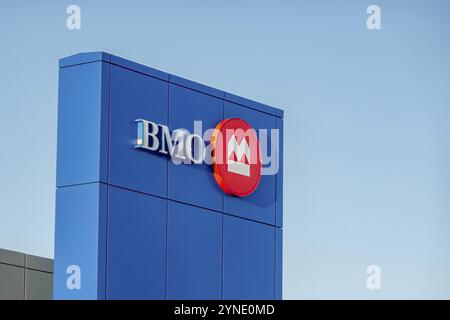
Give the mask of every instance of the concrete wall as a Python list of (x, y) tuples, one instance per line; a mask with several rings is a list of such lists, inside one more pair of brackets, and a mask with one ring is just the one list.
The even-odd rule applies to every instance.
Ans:
[(0, 249), (0, 300), (47, 300), (52, 299), (53, 273), (53, 260), (2, 249)]

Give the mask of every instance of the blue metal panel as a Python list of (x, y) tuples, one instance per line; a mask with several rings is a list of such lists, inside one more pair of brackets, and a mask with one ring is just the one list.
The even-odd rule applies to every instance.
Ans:
[(57, 161), (57, 186), (64, 186), (89, 182), (107, 182), (107, 141), (108, 113), (109, 103), (108, 99), (109, 93), (109, 65), (102, 62), (95, 62), (60, 69), (59, 105), (58, 114), (58, 138)]
[(107, 53), (103, 52), (86, 52), (84, 53), (80, 53), (72, 55), (71, 56), (60, 59), (59, 64), (60, 68), (71, 66), (98, 61), (100, 61), (109, 62), (111, 58), (111, 55)]
[[(105, 235), (106, 229), (106, 198), (107, 194), (106, 185), (99, 183), (91, 183), (82, 185), (59, 188), (56, 193), (56, 216), (54, 282), (54, 299), (105, 299), (105, 261), (106, 239)], [(67, 268), (72, 265), (80, 266), (81, 274), (81, 289), (75, 289), (69, 290), (65, 284), (70, 274), (66, 274)]]
[(250, 221), (240, 218), (224, 215), (223, 228), (223, 298), (228, 300), (231, 299), (274, 299), (275, 295), (274, 287), (275, 281), (275, 227)]
[(281, 300), (282, 298), (282, 276), (283, 272), (282, 268), (283, 264), (282, 260), (283, 254), (282, 250), (283, 246), (282, 244), (283, 242), (283, 230), (280, 228), (275, 228), (275, 299), (277, 300)]
[(283, 125), (284, 120), (277, 117), (276, 122), (276, 127), (279, 131), (279, 140), (278, 145), (279, 153), (278, 151), (279, 156), (278, 161), (278, 172), (276, 175), (276, 225), (282, 228), (283, 224), (283, 166), (284, 168), (283, 161), (283, 152), (284, 154), (283, 145), (284, 138), (283, 134), (284, 130)]
[(199, 92), (202, 93), (210, 95), (218, 98), (223, 99), (225, 95), (225, 92), (205, 85), (192, 81), (173, 75), (170, 75), (170, 82)]
[[(168, 170), (169, 198), (180, 201), (215, 210), (222, 211), (223, 192), (215, 181), (211, 165), (204, 164), (175, 164), (169, 160)], [(202, 121), (203, 131), (209, 128), (213, 128), (222, 120), (223, 114), (223, 100), (219, 99), (175, 85), (171, 84), (169, 91), (169, 126), (174, 129), (181, 128), (194, 132), (194, 121), (198, 120)]]
[(245, 98), (229, 93), (225, 93), (225, 100), (231, 102), (262, 112), (275, 116), (279, 117), (283, 117), (283, 110), (272, 107), (252, 100)]
[[(237, 197), (228, 195), (224, 195), (224, 212), (254, 220), (274, 225), (275, 223), (275, 175), (264, 175), (261, 178), (258, 188), (250, 196), (244, 197)], [(258, 129), (271, 129), (275, 128), (275, 117), (225, 101), (224, 118), (228, 118), (239, 117), (246, 121), (258, 132)]]
[(168, 268), (167, 299), (220, 299), (222, 283), (222, 214), (212, 211), (192, 206), (169, 201), (168, 214)]
[(166, 274), (166, 225), (167, 205), (166, 200), (115, 187), (108, 187), (109, 207), (108, 234), (107, 263), (107, 299), (165, 299)]
[(166, 81), (170, 80), (169, 79), (169, 74), (166, 73), (158, 70), (129, 60), (124, 59), (120, 57), (112, 55), (110, 60), (112, 64), (118, 65), (131, 70), (160, 79)]
[(168, 104), (168, 83), (130, 70), (115, 66), (111, 66), (111, 101), (110, 136), (110, 157), (109, 184), (119, 186), (159, 196), (167, 196), (167, 158), (158, 154), (147, 152), (134, 148), (136, 136), (136, 125), (135, 120), (141, 118), (151, 120), (158, 123), (167, 124)]

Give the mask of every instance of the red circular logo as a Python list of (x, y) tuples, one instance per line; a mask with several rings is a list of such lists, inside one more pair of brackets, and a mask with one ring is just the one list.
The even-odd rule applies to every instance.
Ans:
[(241, 197), (247, 196), (255, 191), (259, 183), (261, 176), (261, 157), (260, 148), (256, 132), (247, 122), (239, 118), (230, 118), (220, 122), (215, 129), (211, 139), (214, 150), (214, 176), (217, 182), (224, 192)]

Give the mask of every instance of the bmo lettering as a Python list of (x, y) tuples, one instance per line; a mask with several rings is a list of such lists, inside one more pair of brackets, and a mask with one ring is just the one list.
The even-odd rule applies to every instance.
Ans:
[(184, 129), (176, 129), (171, 134), (168, 127), (164, 125), (141, 119), (134, 120), (137, 124), (137, 136), (135, 148), (137, 148), (160, 153), (171, 157), (174, 162), (179, 162), (201, 164), (205, 156), (205, 143), (200, 135), (190, 133)]
[[(259, 139), (252, 128), (241, 119), (236, 118), (222, 120), (215, 128), (207, 128), (203, 133), (201, 121), (194, 121), (194, 134), (185, 129), (176, 129), (171, 132), (168, 126), (142, 119), (136, 119), (137, 133), (134, 147), (146, 151), (154, 152), (171, 157), (172, 162), (176, 164), (200, 164), (204, 163), (209, 165), (226, 164), (228, 172), (247, 177), (251, 177), (251, 165), (262, 163), (260, 175), (273, 175), (278, 172), (279, 134), (278, 129), (259, 129)], [(231, 129), (223, 126), (224, 124), (231, 125)], [(271, 138), (268, 137), (268, 130)]]

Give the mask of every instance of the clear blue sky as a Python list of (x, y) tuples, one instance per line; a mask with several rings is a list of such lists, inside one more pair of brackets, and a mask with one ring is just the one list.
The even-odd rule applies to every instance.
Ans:
[[(284, 298), (450, 298), (450, 34), (450, 1), (365, 1), (227, 1), (170, 1), (2, 1), (0, 7), (0, 247), (49, 257), (53, 256), (58, 58), (79, 52), (103, 50), (172, 73), (285, 109), (285, 165)], [(66, 30), (66, 7), (74, 2), (82, 9), (82, 29), (77, 31)], [(366, 266), (376, 264), (382, 268), (382, 290), (370, 292), (366, 287)], [(371, 3), (381, 6), (382, 30), (370, 32), (366, 27), (366, 9)]]

